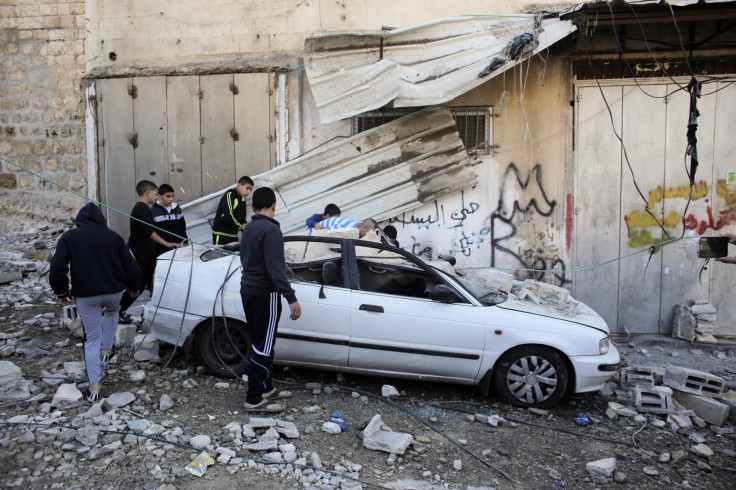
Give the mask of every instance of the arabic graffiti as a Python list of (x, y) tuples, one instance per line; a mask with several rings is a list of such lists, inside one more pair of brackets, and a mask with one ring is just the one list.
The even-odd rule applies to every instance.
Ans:
[(412, 211), (410, 216), (407, 217), (407, 213), (403, 213), (400, 216), (388, 219), (390, 224), (398, 223), (405, 227), (409, 225), (415, 225), (421, 228), (423, 227), (428, 228), (433, 225), (446, 228), (455, 228), (462, 227), (465, 221), (470, 215), (474, 214), (480, 209), (480, 205), (476, 202), (469, 202), (466, 206), (465, 201), (465, 192), (461, 190), (461, 208), (451, 213), (448, 220), (446, 219), (444, 205), (439, 204), (435, 199), (434, 204), (434, 211), (426, 215), (416, 216), (417, 210)]
[[(417, 255), (430, 257), (434, 254), (448, 251), (470, 259), (478, 265), (488, 265), (512, 269), (536, 269), (533, 271), (517, 271), (516, 276), (549, 281), (561, 286), (569, 282), (564, 273), (566, 268), (558, 238), (563, 233), (571, 234), (571, 227), (551, 233), (541, 233), (536, 231), (540, 225), (540, 220), (534, 217), (551, 218), (557, 206), (557, 201), (549, 198), (543, 184), (542, 166), (538, 164), (525, 173), (513, 162), (504, 169), (498, 190), (498, 201), (490, 213), (484, 209), (483, 199), (468, 199), (469, 195), (478, 194), (462, 191), (454, 197), (448, 197), (387, 220), (394, 225), (413, 232), (401, 241), (403, 248)], [(449, 249), (442, 247), (446, 243)], [(568, 207), (572, 205), (569, 198)]]
[[(711, 205), (706, 205), (705, 218), (698, 217), (695, 212), (690, 213), (683, 219), (683, 215), (675, 211), (669, 211), (658, 220), (671, 236), (684, 221), (686, 229), (695, 231), (698, 235), (702, 235), (708, 230), (718, 231), (728, 225), (736, 224), (736, 189), (729, 189), (725, 179), (719, 179), (716, 184), (716, 195), (720, 202), (725, 203), (726, 208), (718, 212), (715, 216)], [(629, 247), (636, 248), (645, 246), (658, 245), (666, 239), (654, 217), (644, 210), (635, 209), (623, 217), (627, 227), (628, 243)], [(647, 202), (647, 208), (654, 213), (656, 208), (661, 202), (664, 207), (666, 199), (678, 199), (696, 201), (710, 197), (711, 188), (706, 181), (702, 180), (692, 187), (692, 194), (690, 198), (690, 185), (685, 185), (663, 189), (661, 185), (650, 191)]]
[[(536, 213), (544, 217), (551, 217), (557, 205), (557, 201), (549, 199), (542, 183), (542, 167), (537, 163), (524, 178), (516, 164), (511, 162), (504, 171), (497, 207), (491, 215), (491, 224), (489, 229), (491, 237), (491, 266), (495, 267), (504, 256), (512, 263), (518, 264), (520, 269), (536, 269), (532, 274), (535, 280), (545, 280), (548, 273), (542, 271), (551, 270), (560, 271), (552, 273), (556, 283), (561, 286), (571, 281), (565, 276), (566, 264), (556, 253), (549, 254), (545, 245), (514, 251), (506, 244), (517, 235), (518, 224), (529, 219)], [(525, 205), (513, 197), (513, 192), (517, 187), (532, 194), (532, 196)], [(503, 263), (510, 263), (507, 259)]]

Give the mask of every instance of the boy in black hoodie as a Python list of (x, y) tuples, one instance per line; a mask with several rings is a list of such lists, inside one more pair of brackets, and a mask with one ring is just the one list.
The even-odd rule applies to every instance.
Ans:
[(281, 412), (284, 407), (279, 404), (269, 404), (269, 400), (291, 397), (291, 392), (276, 389), (273, 385), (273, 366), (275, 338), (282, 308), (281, 303), (281, 294), (285, 297), (290, 307), (290, 319), (295, 320), (301, 316), (301, 308), (286, 276), (286, 268), (283, 237), (279, 224), (274, 218), (276, 207), (276, 197), (274, 191), (264, 186), (253, 193), (252, 206), (254, 214), (249, 225), (245, 227), (240, 245), (240, 256), (242, 267), (241, 296), (252, 345), (248, 377), (248, 390), (244, 406), (246, 412)]
[[(60, 238), (51, 261), (49, 283), (62, 304), (70, 304), (74, 299), (85, 332), (84, 347), (84, 356), (89, 383), (88, 401), (98, 401), (102, 374), (111, 355), (118, 322), (119, 303), (125, 289), (136, 291), (141, 279), (141, 272), (131, 252), (122, 237), (107, 227), (103, 213), (92, 203), (87, 203), (79, 212), (76, 218), (77, 227), (64, 233)], [(70, 261), (72, 286), (70, 291), (68, 275)]]

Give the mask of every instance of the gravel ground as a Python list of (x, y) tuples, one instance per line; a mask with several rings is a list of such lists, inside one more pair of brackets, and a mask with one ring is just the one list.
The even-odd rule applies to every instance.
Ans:
[[(293, 392), (286, 411), (273, 417), (276, 449), (258, 451), (245, 448), (251, 443), (272, 438), (242, 409), (246, 386), (238, 380), (215, 378), (169, 346), (161, 345), (158, 358), (134, 362), (131, 349), (121, 349), (109, 369), (102, 395), (107, 398), (101, 404), (52, 402), (61, 382), (84, 390), (84, 380), (41, 378), (41, 370), (63, 378), (73, 374), (73, 366), (63, 364), (82, 361), (81, 340), (70, 335), (60, 307), (49, 299), (44, 265), (63, 226), (54, 223), (16, 232), (0, 225), (0, 254), (5, 264), (3, 275), (18, 272), (0, 290), (0, 360), (16, 364), (26, 382), (0, 388), (0, 484), (5, 487), (46, 488), (248, 488), (260, 489), (336, 488), (500, 488), (598, 487), (633, 488), (733, 488), (736, 483), (736, 437), (732, 420), (717, 428), (693, 416), (694, 427), (674, 431), (665, 415), (613, 415), (610, 402), (633, 408), (633, 387), (622, 383), (618, 372), (602, 392), (568, 397), (548, 412), (513, 408), (470, 387), (339, 374), (319, 371), (276, 368), (280, 386)], [(721, 376), (730, 389), (736, 384), (736, 344), (724, 340), (715, 345), (690, 343), (657, 336), (645, 336), (618, 342), (625, 365), (664, 368), (675, 363)], [(391, 454), (364, 447), (362, 430), (375, 414), (382, 416), (384, 428), (414, 436), (404, 454)], [(184, 468), (204, 449), (216, 460), (199, 479)], [(348, 431), (330, 435), (322, 429), (333, 411), (341, 411)], [(615, 469), (606, 477), (585, 468), (589, 463), (615, 457)], [(388, 383), (396, 387), (401, 396), (389, 399), (381, 397), (382, 386)], [(46, 352), (28, 358), (21, 353), (24, 345)], [(591, 422), (585, 426), (574, 423), (579, 412), (586, 412)], [(503, 418), (495, 427), (488, 422), (493, 414)], [(172, 407), (160, 405), (166, 396), (171, 397)], [(129, 397), (130, 402), (118, 407), (119, 399)], [(290, 463), (268, 464), (279, 459)]]

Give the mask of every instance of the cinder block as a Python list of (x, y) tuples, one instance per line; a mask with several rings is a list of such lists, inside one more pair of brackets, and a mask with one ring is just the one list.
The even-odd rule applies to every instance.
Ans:
[(116, 336), (115, 345), (121, 347), (132, 347), (137, 333), (137, 326), (132, 324), (128, 325), (120, 324), (116, 332)]
[(674, 412), (674, 406), (672, 398), (672, 390), (667, 387), (648, 387), (639, 385), (635, 387), (635, 396), (634, 401), (637, 411), (644, 413), (667, 414)]
[(723, 393), (725, 389), (725, 382), (723, 378), (704, 372), (678, 366), (668, 366), (663, 379), (664, 384), (679, 391), (699, 395), (714, 397), (720, 397)]
[(721, 426), (729, 418), (729, 406), (719, 401), (712, 398), (680, 392), (675, 392), (674, 397), (680, 404), (689, 409), (694, 411), (698, 417), (713, 425)]
[(653, 368), (645, 366), (632, 366), (624, 370), (626, 383), (630, 385), (655, 386), (654, 372)]

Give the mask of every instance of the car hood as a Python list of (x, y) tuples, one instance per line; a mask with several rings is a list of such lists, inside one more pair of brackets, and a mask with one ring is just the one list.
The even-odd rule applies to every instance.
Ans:
[(609, 330), (608, 326), (603, 318), (591, 308), (585, 304), (576, 300), (572, 297), (568, 297), (568, 301), (562, 306), (557, 306), (549, 304), (537, 304), (528, 299), (523, 300), (513, 294), (509, 294), (508, 299), (504, 302), (496, 305), (495, 307), (537, 315), (576, 323), (594, 328), (608, 334)]

